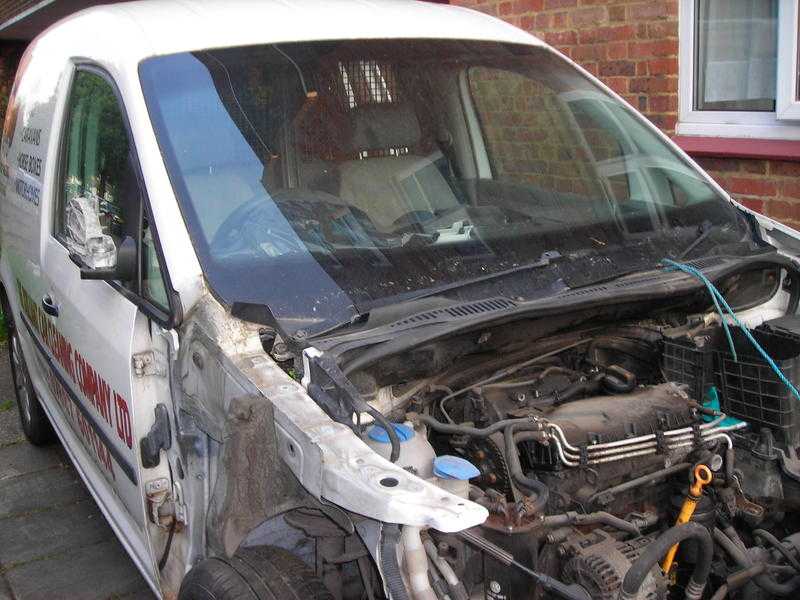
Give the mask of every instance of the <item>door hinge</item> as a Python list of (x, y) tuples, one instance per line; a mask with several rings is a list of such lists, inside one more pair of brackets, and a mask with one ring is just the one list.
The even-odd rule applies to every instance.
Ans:
[(143, 351), (132, 355), (132, 365), (135, 377), (154, 376), (162, 377), (167, 375), (167, 360), (161, 352), (154, 350)]
[(182, 493), (176, 482), (175, 494), (170, 487), (170, 482), (168, 478), (162, 477), (145, 482), (145, 493), (147, 501), (148, 516), (151, 522), (163, 529), (170, 529), (174, 524), (179, 527), (186, 523), (186, 508), (182, 501)]

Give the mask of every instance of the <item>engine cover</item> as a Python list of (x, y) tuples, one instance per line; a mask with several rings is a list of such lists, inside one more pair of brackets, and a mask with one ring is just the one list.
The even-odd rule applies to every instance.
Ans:
[(544, 414), (547, 420), (557, 424), (561, 427), (570, 443), (578, 445), (612, 441), (689, 426), (696, 422), (697, 418), (686, 393), (673, 382), (640, 388), (630, 394), (601, 396), (571, 401)]

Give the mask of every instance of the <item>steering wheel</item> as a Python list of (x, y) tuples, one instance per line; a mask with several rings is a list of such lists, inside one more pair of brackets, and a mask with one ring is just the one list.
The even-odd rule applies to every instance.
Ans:
[(270, 240), (282, 246), (287, 244), (292, 248), (296, 247), (296, 236), (291, 227), (285, 219), (276, 217), (273, 212), (281, 213), (266, 193), (257, 193), (237, 207), (218, 227), (210, 242), (210, 246), (214, 253), (223, 254), (229, 254), (249, 251), (255, 249), (264, 239), (268, 234)]

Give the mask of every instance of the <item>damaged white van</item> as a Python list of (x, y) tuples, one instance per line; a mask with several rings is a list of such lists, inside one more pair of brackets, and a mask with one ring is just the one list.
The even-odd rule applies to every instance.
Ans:
[(138, 1), (87, 10), (57, 24), (34, 41), (23, 57), (3, 130), (0, 262), (3, 310), (9, 321), (12, 365), (23, 428), (34, 445), (59, 438), (115, 531), (157, 596), (184, 600), (307, 598), (421, 600), (796, 598), (800, 587), (800, 333), (800, 234), (739, 206), (661, 133), (593, 77), (534, 37), (490, 17), (458, 8), (411, 1)]

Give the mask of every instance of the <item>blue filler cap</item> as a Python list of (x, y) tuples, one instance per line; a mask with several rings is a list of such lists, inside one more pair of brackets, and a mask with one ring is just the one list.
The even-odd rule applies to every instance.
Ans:
[(470, 462), (460, 457), (448, 455), (443, 455), (434, 459), (434, 475), (440, 478), (465, 481), (480, 475), (480, 471)]
[[(371, 427), (368, 433), (368, 437), (372, 440), (382, 443), (390, 443), (390, 439), (386, 430), (380, 426), (376, 425)], [(394, 428), (401, 443), (409, 440), (414, 437), (414, 430), (404, 424), (394, 423), (392, 425)]]

